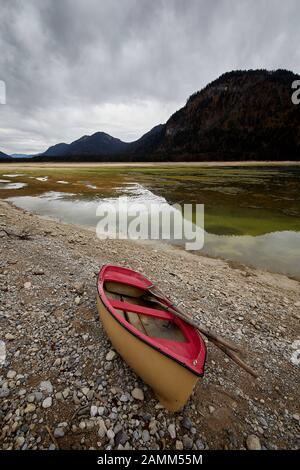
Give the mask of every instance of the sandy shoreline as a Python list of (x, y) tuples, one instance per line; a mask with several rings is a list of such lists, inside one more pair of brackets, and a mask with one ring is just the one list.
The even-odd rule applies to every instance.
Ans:
[[(168, 246), (144, 245), (125, 241), (97, 240), (91, 231), (49, 220), (21, 211), (0, 200), (0, 339), (4, 340), (7, 350), (6, 363), (0, 368), (1, 430), (0, 449), (25, 448), (94, 448), (239, 449), (255, 445), (266, 449), (299, 447), (300, 413), (299, 395), (299, 366), (292, 363), (293, 342), (300, 338), (300, 283), (281, 275), (264, 272), (224, 261), (195, 256)], [(141, 382), (117, 354), (111, 361), (106, 358), (111, 346), (97, 317), (95, 305), (95, 288), (96, 274), (100, 266), (108, 262), (128, 266), (144, 273), (159, 284), (166, 293), (192, 311), (200, 312), (206, 325), (242, 345), (248, 354), (248, 361), (261, 374), (256, 382), (228, 360), (209, 344), (206, 375), (181, 413), (173, 414), (161, 409), (151, 390)], [(135, 386), (143, 390), (144, 400), (137, 400), (130, 394)], [(41, 391), (41, 383), (47, 381), (48, 385)]]

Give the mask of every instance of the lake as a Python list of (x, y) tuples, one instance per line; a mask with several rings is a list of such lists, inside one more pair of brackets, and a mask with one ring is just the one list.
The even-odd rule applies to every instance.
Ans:
[(116, 202), (120, 196), (127, 196), (129, 200), (148, 204), (152, 201), (166, 202), (170, 205), (188, 203), (205, 205), (205, 242), (200, 254), (221, 258), (284, 274), (300, 279), (300, 166), (295, 165), (279, 166), (198, 166), (192, 165), (112, 166), (59, 166), (16, 167), (7, 166), (0, 166), (0, 197), (9, 200), (18, 207), (31, 211), (38, 214), (59, 219), (64, 222), (95, 227), (98, 221), (96, 210), (100, 201)]

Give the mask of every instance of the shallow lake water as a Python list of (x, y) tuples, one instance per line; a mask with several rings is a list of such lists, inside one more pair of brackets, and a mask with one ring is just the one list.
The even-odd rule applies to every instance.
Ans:
[[(22, 169), (22, 173), (0, 169), (0, 197), (8, 199), (17, 206), (39, 214), (59, 219), (65, 222), (95, 227), (99, 219), (95, 214), (100, 202), (109, 202), (117, 206), (119, 196), (126, 196), (130, 202), (143, 203), (150, 207), (151, 202), (168, 203), (170, 207), (174, 204), (192, 203), (205, 204), (205, 239), (204, 246), (200, 253), (242, 263), (285, 274), (300, 279), (300, 166), (236, 167), (194, 167), (182, 166), (110, 167), (100, 166), (79, 168), (74, 167)], [(170, 243), (180, 243), (171, 239)]]

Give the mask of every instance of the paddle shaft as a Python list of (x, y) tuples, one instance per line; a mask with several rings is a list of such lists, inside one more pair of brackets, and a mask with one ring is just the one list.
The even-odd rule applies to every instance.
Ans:
[[(171, 313), (172, 313), (182, 319), (187, 323), (196, 328), (202, 333), (210, 340), (215, 341), (221, 344), (225, 347), (239, 353), (243, 354), (243, 351), (238, 346), (216, 334), (207, 329), (196, 320), (191, 318), (190, 316), (181, 310), (176, 306), (176, 309), (172, 308), (157, 300), (158, 294), (157, 296), (150, 287), (150, 292), (155, 298), (155, 302), (162, 307)], [(166, 297), (158, 296), (163, 300), (168, 300)]]
[(161, 300), (168, 301), (168, 300), (160, 290), (156, 286), (152, 286), (148, 289), (154, 298), (156, 303), (166, 310), (182, 319), (187, 323), (196, 328), (202, 333), (216, 346), (220, 349), (230, 358), (238, 365), (255, 378), (258, 378), (258, 374), (235, 353), (238, 352), (242, 352), (240, 348), (216, 334), (210, 331), (205, 328), (197, 321), (190, 318), (190, 316), (183, 312), (177, 307), (174, 309), (166, 305), (158, 300), (159, 297)]

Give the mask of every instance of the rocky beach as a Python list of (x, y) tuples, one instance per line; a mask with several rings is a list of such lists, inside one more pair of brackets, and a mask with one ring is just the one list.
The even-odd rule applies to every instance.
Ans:
[[(0, 200), (0, 386), (0, 448), (4, 450), (17, 449), (275, 449), (298, 449), (300, 444), (299, 366), (295, 362), (295, 341), (300, 340), (300, 283), (283, 275), (256, 270), (240, 264), (197, 256), (163, 244), (144, 244), (121, 240), (98, 240), (93, 232), (83, 228), (36, 216)], [(98, 318), (95, 301), (97, 272), (104, 263), (113, 263), (132, 268), (150, 277), (172, 298), (188, 310), (198, 315), (206, 326), (241, 345), (247, 353), (247, 360), (260, 374), (256, 381), (209, 343), (205, 376), (198, 384), (190, 400), (180, 413), (171, 413), (162, 408), (150, 388), (141, 381), (113, 349)]]

